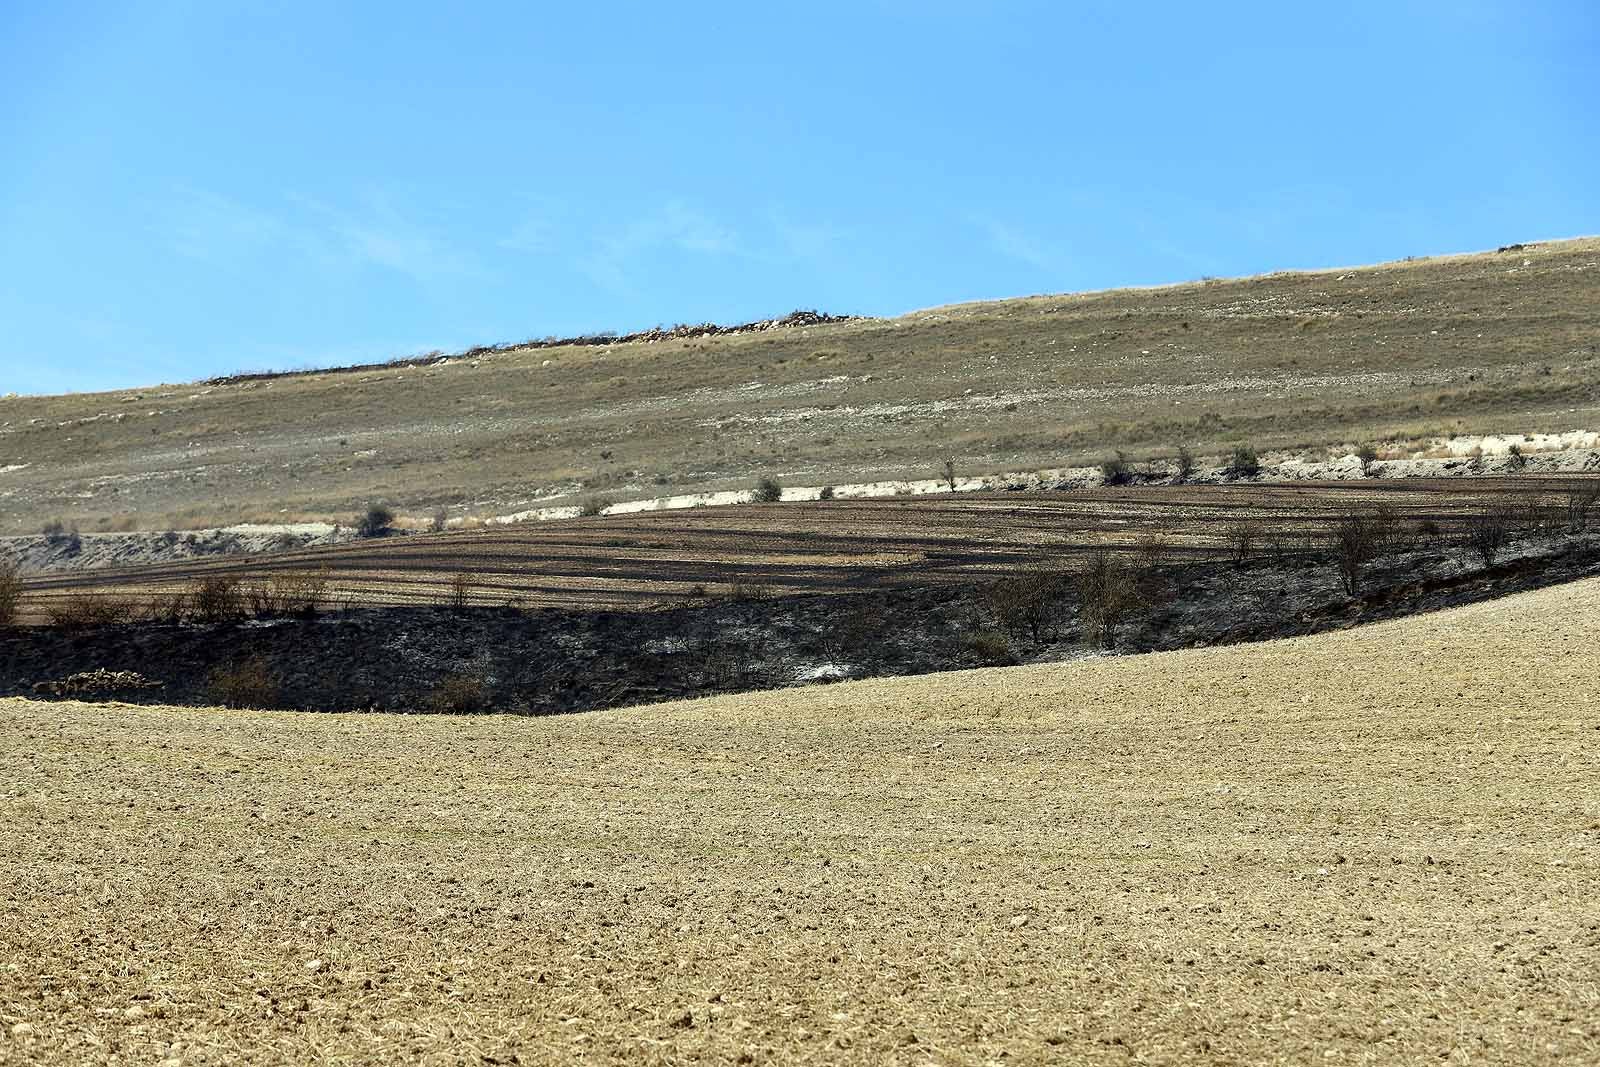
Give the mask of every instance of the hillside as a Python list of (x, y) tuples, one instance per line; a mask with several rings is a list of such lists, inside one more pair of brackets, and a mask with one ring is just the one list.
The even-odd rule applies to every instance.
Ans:
[(1466, 1061), (1483, 1064), (1600, 1059), (1599, 818), (1593, 771), (1600, 756), (1599, 583), (1590, 581), (1420, 618), (1273, 644), (845, 685), (545, 720), (228, 712), (0, 701), (0, 777), (9, 815), (0, 831), (0, 1062), (387, 1063), (521, 1062), (1012, 1063)]
[(250, 520), (348, 519), (369, 500), (385, 499), (412, 516), (501, 514), (600, 493), (619, 500), (749, 486), (761, 474), (808, 486), (931, 476), (947, 456), (964, 476), (1093, 462), (1119, 448), (1137, 457), (1171, 455), (1181, 444), (1204, 456), (1246, 441), (1261, 449), (1348, 448), (1352, 443), (1392, 441), (1401, 449), (1452, 433), (1590, 430), (1600, 423), (1600, 355), (1596, 349), (1600, 240), (1586, 239), (1362, 268), (962, 305), (902, 316), (607, 345), (500, 349), (427, 365), (152, 388), (128, 392), (0, 399), (0, 533), (32, 533), (52, 518), (78, 523), (83, 530), (184, 528)]

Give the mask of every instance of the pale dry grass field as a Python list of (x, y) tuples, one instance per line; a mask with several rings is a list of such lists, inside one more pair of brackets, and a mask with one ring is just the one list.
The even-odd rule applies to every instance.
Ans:
[(814, 688), (553, 719), (266, 714), (0, 701), (0, 1062), (101, 1064), (332, 1063), (1595, 1063), (1600, 1055), (1600, 583), (1590, 581), (1426, 617), (1282, 643)]
[(1600, 303), (1600, 239), (1586, 238), (1476, 255), (1426, 258), (1388, 265), (965, 304), (876, 319), (740, 335), (600, 346), (516, 347), (441, 364), (44, 397), (0, 395), (0, 534), (34, 534), (49, 520), (79, 523), (84, 533), (320, 519), (350, 524), (369, 502), (382, 500), (420, 524), (441, 506), (455, 519), (512, 513), (601, 495), (621, 503), (696, 492), (746, 491), (763, 475), (795, 487), (933, 478), (948, 458), (962, 477), (1097, 463), (1122, 449), (1135, 460), (1174, 456), (1180, 445), (1215, 461), (1238, 445), (1313, 453), (1466, 434), (1600, 430), (1600, 364), (1595, 309)]

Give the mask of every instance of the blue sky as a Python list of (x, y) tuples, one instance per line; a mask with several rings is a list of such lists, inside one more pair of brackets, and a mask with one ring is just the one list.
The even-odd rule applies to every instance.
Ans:
[(796, 4), (0, 3), (0, 393), (103, 389), (248, 369), (329, 364), (536, 336), (781, 314), (798, 307), (882, 315), (953, 301), (1371, 261), (1600, 231), (1600, 8), (1591, 3), (1130, 4), (873, 2)]

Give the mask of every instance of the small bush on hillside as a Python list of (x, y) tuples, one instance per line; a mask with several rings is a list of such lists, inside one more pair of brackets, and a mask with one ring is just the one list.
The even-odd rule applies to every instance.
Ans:
[(0, 560), (0, 627), (7, 627), (14, 623), (19, 612), (23, 589), (19, 567), (11, 560)]
[(271, 707), (277, 702), (279, 694), (279, 682), (262, 657), (258, 656), (229, 665), (216, 667), (208, 677), (206, 689), (208, 698), (220, 706), (237, 709), (259, 709)]
[(1526, 458), (1519, 444), (1511, 444), (1508, 449), (1508, 465), (1512, 471), (1521, 471), (1526, 465)]
[(781, 501), (782, 495), (782, 487), (777, 481), (769, 477), (761, 477), (752, 493), (752, 501), (759, 503), (775, 503)]
[(1186, 446), (1179, 445), (1174, 462), (1173, 472), (1174, 482), (1182, 483), (1187, 481), (1193, 474), (1195, 467), (1195, 459)]
[(1228, 468), (1229, 474), (1235, 478), (1247, 478), (1256, 476), (1260, 471), (1259, 459), (1254, 449), (1247, 445), (1241, 444), (1233, 449)]
[(358, 519), (357, 526), (358, 535), (364, 538), (380, 537), (389, 532), (395, 517), (394, 512), (384, 504), (374, 503), (369, 506), (364, 514)]
[(81, 537), (76, 523), (67, 524), (58, 519), (45, 524), (41, 531), (49, 546), (62, 549), (69, 555), (76, 555), (82, 550)]
[(953, 459), (945, 458), (940, 471), (941, 480), (945, 482), (950, 492), (955, 492), (957, 487), (957, 476)]
[(822, 487), (819, 493), (818, 500), (833, 500), (835, 497), (835, 490), (832, 485)]
[(1119, 486), (1129, 484), (1133, 479), (1133, 474), (1130, 466), (1123, 452), (1118, 451), (1114, 457), (1102, 461), (1099, 466), (1104, 484), (1108, 486)]
[(592, 496), (583, 498), (579, 505), (579, 516), (584, 517), (596, 517), (601, 515), (611, 506), (612, 501), (603, 497)]
[(1377, 461), (1377, 450), (1372, 444), (1363, 444), (1356, 450), (1356, 455), (1360, 464), (1363, 475), (1370, 475), (1373, 463)]
[(445, 714), (467, 714), (485, 710), (488, 705), (488, 687), (480, 677), (467, 674), (457, 674), (445, 678), (432, 690), (426, 701), (426, 709), (431, 712)]
[(442, 506), (435, 510), (431, 518), (430, 525), (430, 531), (436, 533), (443, 532), (447, 529), (448, 523), (448, 511)]

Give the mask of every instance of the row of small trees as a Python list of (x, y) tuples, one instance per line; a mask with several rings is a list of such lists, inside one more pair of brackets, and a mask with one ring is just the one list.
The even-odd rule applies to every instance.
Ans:
[[(184, 587), (167, 590), (142, 600), (115, 594), (85, 592), (49, 599), (45, 613), (49, 624), (67, 630), (134, 621), (229, 623), (247, 619), (314, 615), (330, 603), (328, 579), (324, 571), (287, 573), (247, 580), (226, 574), (203, 577)], [(15, 590), (9, 599), (10, 619), (15, 619), (21, 596), (21, 582), (0, 567), (0, 613), (7, 609), (7, 588)], [(10, 620), (0, 614), (0, 624)]]
[[(1408, 522), (1389, 504), (1332, 516), (1322, 530), (1277, 531), (1251, 519), (1235, 520), (1223, 529), (1223, 546), (1231, 562), (1241, 567), (1265, 551), (1326, 559), (1347, 595), (1354, 596), (1361, 592), (1372, 570), (1382, 559), (1433, 542), (1485, 567), (1492, 567), (1518, 536), (1586, 531), (1600, 499), (1600, 483), (1585, 482), (1572, 485), (1556, 497), (1534, 495), (1485, 503), (1454, 522), (1449, 532), (1432, 518)], [(1173, 549), (1159, 538), (1149, 537), (1129, 549), (1094, 548), (1070, 566), (1041, 555), (1021, 565), (988, 588), (988, 605), (1002, 628), (1015, 636), (1028, 638), (1036, 648), (1056, 638), (1068, 604), (1075, 600), (1083, 642), (1109, 650), (1115, 647), (1120, 626), (1138, 615), (1160, 607), (1181, 591), (1184, 568), (1171, 566)]]

